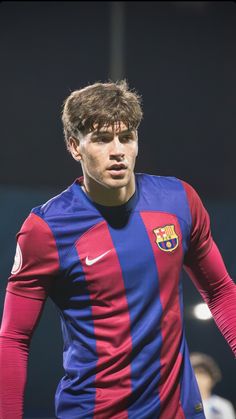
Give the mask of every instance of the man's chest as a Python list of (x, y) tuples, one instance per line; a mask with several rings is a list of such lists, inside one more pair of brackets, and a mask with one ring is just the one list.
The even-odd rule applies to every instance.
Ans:
[(173, 279), (179, 277), (182, 267), (184, 254), (188, 244), (188, 232), (185, 224), (173, 214), (155, 211), (140, 211), (132, 214), (124, 225), (116, 227), (104, 219), (93, 222), (84, 229), (79, 231), (77, 235), (73, 231), (73, 238), (71, 242), (67, 239), (67, 247), (63, 255), (63, 271), (67, 273), (66, 281), (68, 286), (71, 282), (79, 284), (86, 284), (90, 292), (94, 293), (95, 298), (103, 293), (120, 292), (114, 290), (119, 282), (128, 293), (137, 288), (143, 290), (147, 287), (152, 287), (152, 282), (157, 283), (163, 281), (176, 285)]

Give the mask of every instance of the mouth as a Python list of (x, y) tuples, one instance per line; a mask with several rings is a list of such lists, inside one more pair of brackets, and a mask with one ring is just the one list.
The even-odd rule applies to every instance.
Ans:
[(127, 166), (125, 164), (121, 163), (122, 164), (117, 163), (112, 165), (107, 169), (112, 176), (123, 176), (125, 173), (127, 169)]

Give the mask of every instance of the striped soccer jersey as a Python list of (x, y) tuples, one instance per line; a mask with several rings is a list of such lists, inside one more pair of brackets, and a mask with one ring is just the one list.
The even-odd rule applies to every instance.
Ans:
[(93, 203), (80, 187), (81, 179), (76, 180), (69, 188), (43, 205), (33, 209), (18, 235), (18, 250), (17, 263), (9, 280), (8, 290), (19, 295), (43, 299), (49, 294), (60, 313), (64, 343), (64, 366), (65, 374), (58, 386), (56, 393), (56, 418), (61, 419), (126, 419), (181, 419), (204, 418), (201, 399), (189, 358), (184, 331), (181, 274), (185, 262), (201, 257), (209, 251), (212, 242), (208, 215), (197, 194), (191, 186), (175, 178), (136, 174), (136, 192), (126, 204), (116, 207), (106, 207)]

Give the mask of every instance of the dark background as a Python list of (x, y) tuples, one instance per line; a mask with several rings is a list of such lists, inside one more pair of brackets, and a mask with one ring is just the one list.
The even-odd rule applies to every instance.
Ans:
[[(63, 101), (72, 91), (94, 82), (125, 77), (131, 88), (135, 88), (143, 97), (144, 119), (139, 130), (140, 152), (136, 167), (137, 171), (180, 177), (192, 184), (199, 193), (211, 216), (213, 234), (221, 251), (230, 274), (236, 279), (235, 252), (235, 226), (236, 194), (235, 190), (236, 86), (236, 3), (232, 1), (220, 2), (180, 2), (72, 2), (68, 1), (28, 2), (1, 1), (0, 6), (0, 137), (1, 145), (0, 152), (1, 236), (0, 240), (1, 272), (0, 298), (2, 306), (7, 278), (13, 262), (15, 247), (15, 235), (31, 208), (43, 202), (69, 185), (81, 173), (80, 168), (65, 149), (62, 126), (60, 119)], [(26, 398), (26, 417), (53, 417), (53, 398), (56, 386), (62, 374), (62, 345), (59, 322), (54, 306), (48, 301), (39, 326), (32, 342)], [(235, 384), (235, 361), (229, 348), (212, 320), (205, 322), (194, 320), (191, 314), (192, 305), (202, 300), (186, 275), (184, 279), (186, 332), (190, 351), (202, 351), (214, 356), (223, 372), (223, 381), (216, 386), (216, 393), (229, 399), (236, 405)]]

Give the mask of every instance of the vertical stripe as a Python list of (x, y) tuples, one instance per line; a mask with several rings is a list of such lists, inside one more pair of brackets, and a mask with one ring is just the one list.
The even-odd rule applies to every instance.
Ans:
[(56, 418), (61, 419), (75, 418), (86, 419), (93, 419), (93, 415), (95, 403), (95, 391), (94, 382), (97, 362), (96, 343), (90, 302), (90, 298), (81, 264), (79, 260), (77, 250), (73, 247), (70, 253), (69, 259), (70, 263), (70, 273), (57, 281), (56, 293), (51, 296), (60, 310), (61, 323), (64, 343), (63, 352), (63, 363), (65, 374), (58, 386), (55, 397)]
[[(142, 212), (141, 215), (149, 236), (155, 258), (159, 279), (160, 298), (162, 306), (163, 312), (161, 320), (162, 347), (160, 356), (161, 368), (161, 375), (158, 390), (161, 403), (161, 418), (176, 418), (181, 419), (185, 417), (183, 410), (180, 404), (180, 384), (182, 357), (180, 350), (182, 335), (182, 328), (181, 313), (179, 301), (179, 279), (182, 266), (182, 261), (183, 257), (181, 244), (182, 240), (180, 227), (177, 219), (174, 215), (163, 213), (159, 213), (155, 217), (155, 212)], [(174, 224), (179, 240), (178, 246), (175, 250), (168, 252), (162, 250), (157, 246), (155, 234), (153, 230), (164, 226), (168, 224)]]
[(130, 334), (130, 320), (121, 269), (113, 243), (106, 223), (103, 221), (86, 232), (78, 241), (76, 247), (82, 264), (90, 295), (96, 340), (96, 347), (98, 358), (95, 382), (96, 393), (94, 417), (99, 419), (112, 418), (127, 419), (126, 404), (131, 392), (131, 387), (129, 355), (131, 353), (132, 345)]
[(121, 229), (116, 229), (109, 226), (113, 242), (116, 248), (123, 274), (131, 321), (132, 346), (133, 346), (131, 361), (132, 395), (129, 401), (128, 415), (130, 419), (150, 419), (158, 417), (160, 402), (157, 391), (158, 383), (160, 376), (160, 360), (159, 358), (162, 341), (160, 333), (160, 321), (162, 310), (159, 298), (159, 293), (157, 275), (157, 271), (152, 249), (146, 230), (139, 213), (133, 213), (125, 226)]

